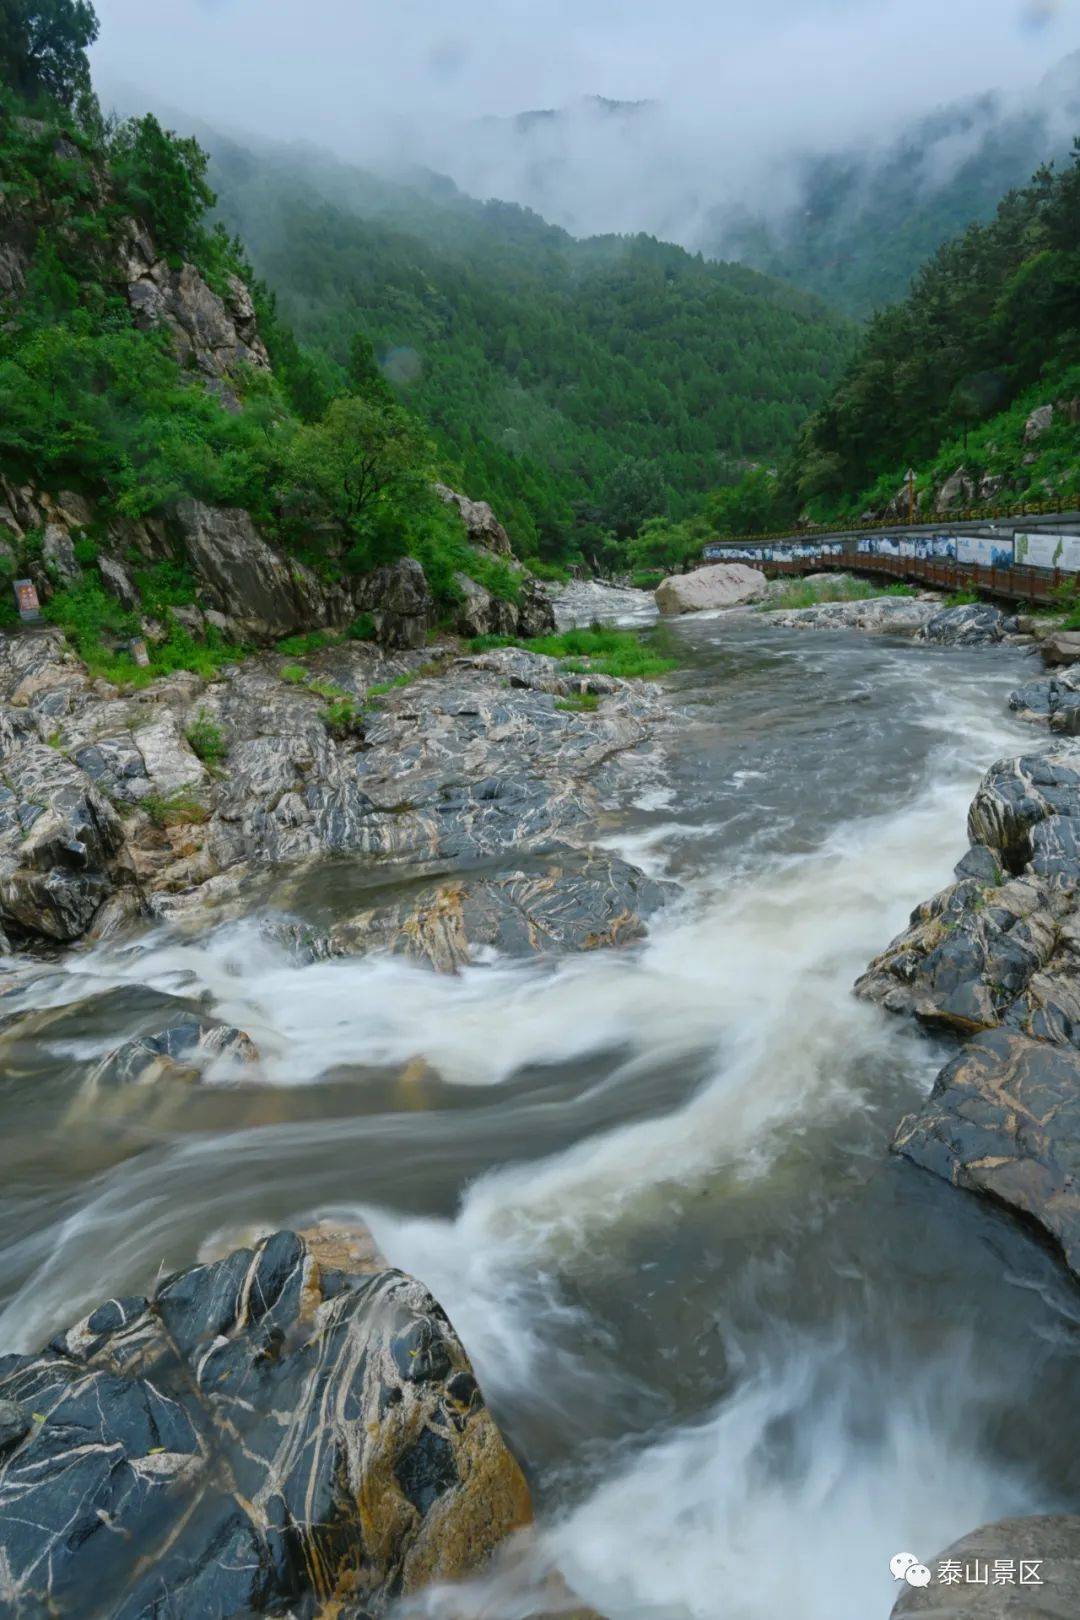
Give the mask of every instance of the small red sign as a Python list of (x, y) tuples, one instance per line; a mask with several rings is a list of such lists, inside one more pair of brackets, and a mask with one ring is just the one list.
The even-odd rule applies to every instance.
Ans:
[(17, 604), (21, 619), (25, 621), (32, 621), (40, 619), (41, 615), (40, 604), (36, 588), (32, 580), (23, 579), (14, 581), (14, 590)]

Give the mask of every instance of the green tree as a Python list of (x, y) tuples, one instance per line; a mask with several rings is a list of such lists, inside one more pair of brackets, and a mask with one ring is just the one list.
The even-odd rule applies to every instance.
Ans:
[(347, 394), (333, 400), (322, 420), (299, 429), (287, 450), (280, 495), (292, 525), (329, 524), (349, 546), (369, 539), (390, 511), (415, 501), (424, 486), (423, 470), (426, 447), (417, 421), (399, 407)]
[(600, 503), (603, 520), (623, 539), (633, 536), (647, 519), (661, 515), (668, 504), (662, 471), (656, 463), (624, 457), (604, 482)]
[(151, 113), (123, 124), (114, 136), (112, 151), (112, 172), (120, 201), (146, 223), (159, 249), (166, 254), (190, 257), (206, 246), (207, 236), (202, 223), (205, 212), (217, 201), (205, 178), (209, 159), (194, 138), (182, 138), (164, 130)]
[(88, 91), (90, 79), (86, 51), (98, 36), (98, 21), (90, 0), (0, 0), (0, 74), (18, 93), (32, 100), (43, 94), (70, 108), (79, 94)]

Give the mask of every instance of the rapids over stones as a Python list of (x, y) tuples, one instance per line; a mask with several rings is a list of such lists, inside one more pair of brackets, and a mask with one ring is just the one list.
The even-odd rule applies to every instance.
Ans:
[[(676, 1613), (711, 1620), (718, 1590), (739, 1591), (746, 1620), (882, 1620), (895, 1598), (887, 1558), (901, 1546), (1038, 1556), (1070, 1602), (1077, 1547), (1072, 1340), (1079, 1233), (1076, 1194), (1080, 1048), (1074, 904), (1080, 892), (1080, 758), (1052, 725), (1064, 679), (1025, 667), (1036, 643), (1011, 615), (924, 602), (903, 628), (818, 613), (813, 637), (754, 607), (676, 622), (683, 667), (662, 686), (575, 673), (523, 649), (341, 643), (305, 656), (303, 680), (269, 649), (205, 682), (183, 674), (127, 695), (94, 681), (50, 629), (4, 638), (0, 899), (9, 948), (0, 995), (0, 1103), (11, 1131), (3, 1301), (0, 1383), (0, 1594), (16, 1618), (72, 1613), (92, 1581), (102, 1616), (431, 1616)], [(1072, 1613), (989, 1595), (968, 1615)], [(555, 613), (597, 615), (597, 588), (555, 592)], [(625, 591), (610, 616), (647, 623), (649, 605)], [(206, 760), (188, 742), (200, 724), (222, 742)], [(927, 1612), (925, 1594), (906, 1593), (897, 1614)], [(365, 1217), (386, 1260), (355, 1234)], [(910, 925), (866, 967), (914, 905)], [(1025, 1379), (1025, 1423), (1010, 1417)]]

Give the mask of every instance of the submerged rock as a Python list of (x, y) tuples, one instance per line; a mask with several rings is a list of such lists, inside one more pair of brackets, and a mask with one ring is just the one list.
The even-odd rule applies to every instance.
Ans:
[(362, 1620), (434, 1581), (459, 1579), (482, 1566), (505, 1537), (532, 1519), (528, 1487), (490, 1416), (463, 1348), (442, 1310), (421, 1284), (394, 1270), (361, 1277), (321, 1265), (298, 1235), (281, 1231), (257, 1246), (167, 1278), (150, 1298), (112, 1299), (36, 1355), (0, 1358), (0, 1412), (9, 1440), (0, 1450), (0, 1600), (12, 1615), (138, 1620), (166, 1612), (176, 1620), (315, 1612)]
[(767, 595), (768, 583), (764, 574), (744, 563), (730, 563), (705, 566), (684, 574), (670, 576), (656, 588), (655, 600), (661, 614), (676, 615), (697, 611), (728, 608), (761, 600)]
[(152, 1084), (160, 1078), (197, 1082), (211, 1062), (224, 1059), (244, 1065), (257, 1062), (258, 1050), (246, 1033), (207, 1016), (187, 1015), (153, 1034), (135, 1037), (108, 1054), (88, 1075), (85, 1089), (90, 1092), (109, 1087)]
[[(1045, 1515), (1002, 1520), (973, 1531), (926, 1561), (934, 1579), (923, 1589), (906, 1585), (892, 1612), (893, 1619), (922, 1614), (930, 1620), (1074, 1620), (1080, 1612), (1080, 1517)], [(1001, 1581), (963, 1578), (948, 1585), (939, 1580), (941, 1566), (948, 1561), (963, 1575), (970, 1569), (991, 1572), (1004, 1566), (1008, 1578)], [(1029, 1566), (1021, 1584), (1021, 1559)]]
[(338, 924), (322, 936), (307, 940), (308, 948), (317, 956), (347, 955), (377, 949), (419, 960), (443, 972), (453, 972), (488, 952), (512, 956), (543, 955), (621, 946), (644, 936), (646, 919), (665, 901), (665, 888), (617, 857), (604, 852), (566, 849), (535, 865), (535, 870), (514, 870), (483, 876), (466, 874), (425, 886), (389, 905), (367, 909)]

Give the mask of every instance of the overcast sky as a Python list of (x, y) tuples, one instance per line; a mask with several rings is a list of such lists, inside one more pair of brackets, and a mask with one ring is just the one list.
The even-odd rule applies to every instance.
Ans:
[[(1080, 43), (1080, 0), (155, 0), (95, 0), (102, 26), (93, 66), (104, 97), (130, 111), (153, 105), (184, 110), (217, 126), (284, 139), (306, 138), (363, 163), (404, 156), (449, 171), (468, 189), (499, 187), (489, 136), (480, 158), (468, 132), (480, 117), (562, 105), (584, 95), (659, 99), (668, 121), (666, 137), (650, 134), (654, 163), (674, 180), (704, 152), (720, 174), (763, 152), (882, 136), (911, 114), (989, 87), (1023, 90)], [(508, 171), (505, 191), (524, 183)], [(605, 176), (610, 162), (600, 152), (596, 164)], [(579, 170), (592, 161), (576, 152)], [(630, 170), (617, 183), (632, 188)]]

